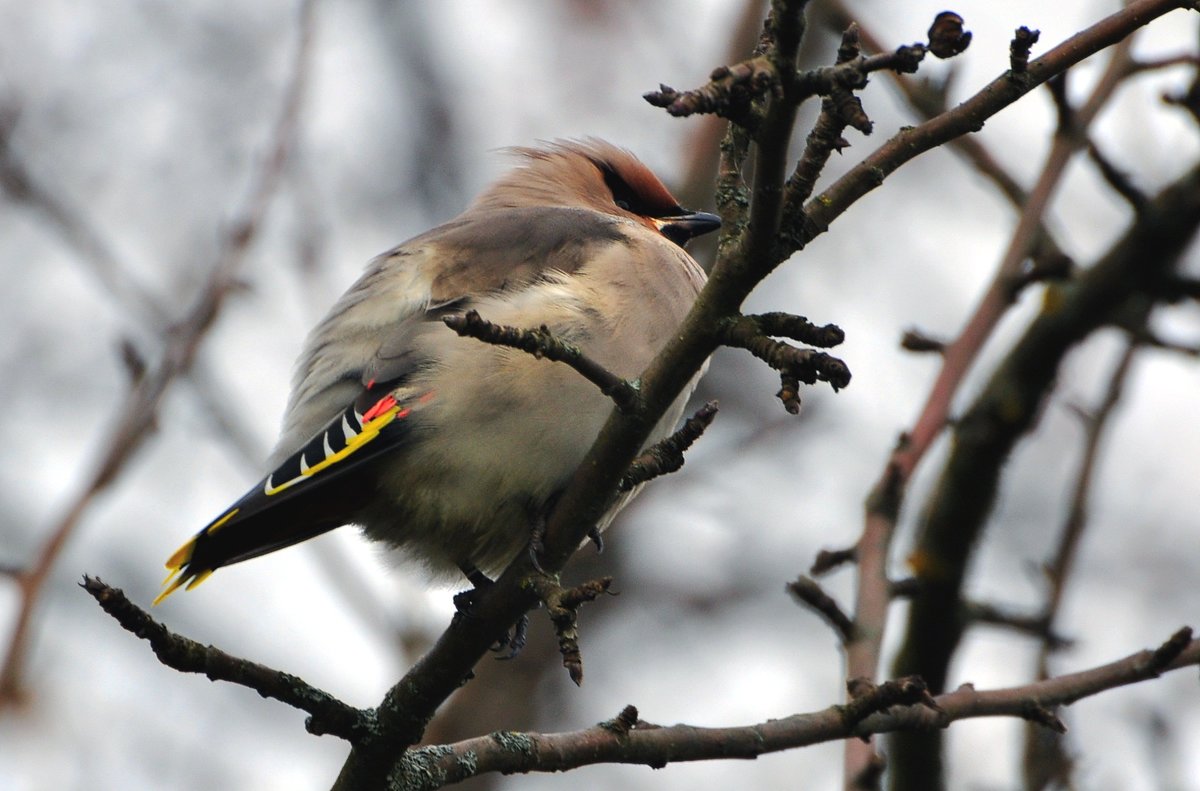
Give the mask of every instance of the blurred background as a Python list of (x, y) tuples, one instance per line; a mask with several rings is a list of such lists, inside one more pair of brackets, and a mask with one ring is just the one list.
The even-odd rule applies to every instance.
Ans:
[[(687, 89), (749, 50), (766, 4), (711, 0), (448, 3), (318, 0), (306, 17), (297, 2), (0, 0), (0, 437), (0, 646), (8, 653), (22, 603), (17, 572), (30, 569), (67, 518), (79, 516), (49, 570), (25, 632), (21, 670), (0, 706), (0, 789), (316, 789), (329, 787), (347, 752), (341, 740), (306, 735), (302, 714), (244, 689), (165, 669), (76, 586), (84, 573), (99, 576), (145, 607), (155, 597), (168, 554), (253, 482), (274, 439), (301, 338), (372, 256), (452, 216), (512, 161), (499, 148), (594, 134), (634, 150), (693, 208), (711, 208), (713, 121), (672, 119), (640, 98), (661, 82)], [(719, 398), (723, 411), (678, 474), (654, 483), (611, 529), (603, 556), (582, 550), (566, 579), (613, 573), (620, 595), (586, 607), (581, 620), (586, 682), (577, 690), (561, 668), (547, 622), (534, 614), (532, 646), (514, 662), (482, 661), (478, 678), (449, 702), (428, 738), (449, 741), (500, 729), (567, 730), (590, 726), (632, 703), (649, 722), (731, 726), (822, 708), (842, 699), (842, 659), (834, 633), (783, 591), (821, 549), (850, 546), (860, 532), (863, 501), (900, 432), (912, 425), (937, 369), (936, 357), (902, 352), (897, 341), (912, 326), (946, 338), (958, 332), (1007, 245), (1015, 214), (991, 184), (949, 150), (935, 150), (903, 168), (758, 289), (748, 308), (791, 311), (844, 327), (853, 384), (841, 394), (809, 388), (799, 418), (779, 407), (776, 375), (735, 352), (718, 353), (696, 399)], [(1200, 627), (1195, 483), (1200, 476), (1199, 368), (1187, 354), (1141, 352), (1102, 453), (1089, 525), (1059, 623), (1075, 645), (1054, 657), (1053, 671), (1084, 669), (1159, 643), (1185, 622)], [(303, 677), (354, 705), (371, 707), (450, 620), (452, 587), (437, 587), (346, 530), (230, 569), (154, 611), (173, 631)], [(1054, 549), (1083, 441), (1072, 405), (1095, 405), (1121, 348), (1116, 333), (1101, 333), (1070, 355), (1036, 435), (1019, 445), (970, 580), (974, 598), (1035, 613), (1047, 594), (1040, 568)], [(1079, 787), (1135, 791), (1200, 789), (1200, 694), (1192, 671), (1085, 700), (1064, 712)], [(736, 762), (584, 768), (572, 776), (484, 777), (473, 788), (840, 788), (840, 743)], [(1193, 123), (1159, 99), (1192, 79), (1182, 65), (1130, 80), (1101, 117), (1094, 134), (1139, 187), (1151, 193), (1191, 165), (1200, 152)], [(928, 59), (920, 74), (951, 81), (952, 105), (1007, 69), (1009, 40), (1018, 24), (1042, 30), (1035, 56), (1117, 8), (1116, 2), (964, 1), (955, 6), (975, 40), (953, 64)], [(98, 495), (81, 501), (106, 453), (141, 364), (156, 365), (171, 334), (231, 250), (245, 256), (190, 369), (166, 388), (149, 433)], [(1086, 265), (1121, 233), (1130, 211), (1082, 161), (1072, 167), (1046, 220), (1070, 254)], [(978, 719), (950, 728), (952, 788), (1020, 789), (1021, 722)], [(979, 137), (1025, 187), (1036, 177), (1056, 119), (1048, 92), (1038, 91), (989, 122)], [(1032, 679), (1038, 642), (1008, 630), (972, 628), (950, 682), (1003, 687)], [(244, 250), (229, 242), (259, 189), (299, 53), (306, 74), (282, 166)], [(915, 118), (882, 74), (861, 95), (876, 128), (831, 163), (824, 184)], [(854, 2), (850, 10), (888, 46), (922, 40), (941, 3)], [(1139, 35), (1134, 54), (1156, 58), (1196, 49), (1197, 17), (1175, 12)], [(1010, 314), (960, 397), (964, 404), (1036, 310), (1040, 288), (1031, 288)], [(937, 447), (914, 480), (894, 555), (900, 577), (913, 522), (944, 453)], [(1200, 342), (1200, 310), (1186, 303), (1155, 316), (1156, 331), (1185, 345)], [(812, 65), (832, 62), (837, 40), (815, 2), (808, 46)], [(1086, 95), (1104, 56), (1072, 72), (1071, 97)], [(822, 581), (851, 608), (852, 569)], [(889, 648), (894, 649), (905, 607), (896, 605)]]

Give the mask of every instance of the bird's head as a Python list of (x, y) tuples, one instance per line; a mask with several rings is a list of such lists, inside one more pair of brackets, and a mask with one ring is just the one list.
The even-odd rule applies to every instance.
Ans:
[(513, 148), (513, 152), (525, 159), (522, 166), (508, 173), (479, 196), (473, 204), (474, 209), (512, 208), (538, 206), (561, 206), (585, 208), (633, 220), (659, 233), (682, 247), (692, 237), (716, 230), (720, 225), (720, 218), (713, 214), (684, 209), (653, 172), (630, 152), (599, 139), (591, 138), (581, 141), (557, 141), (538, 148), (527, 147)]

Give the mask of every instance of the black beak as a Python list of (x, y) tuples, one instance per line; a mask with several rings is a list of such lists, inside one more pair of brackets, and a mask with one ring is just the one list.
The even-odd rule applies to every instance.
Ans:
[(674, 216), (651, 218), (662, 234), (681, 247), (692, 238), (717, 230), (721, 224), (720, 218), (715, 214), (704, 212), (691, 212), (682, 209), (680, 214)]

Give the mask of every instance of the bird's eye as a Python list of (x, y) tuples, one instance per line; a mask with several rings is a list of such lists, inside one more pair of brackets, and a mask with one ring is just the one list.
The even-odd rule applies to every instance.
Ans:
[[(632, 184), (610, 167), (601, 165), (604, 181), (612, 195), (612, 205), (623, 211), (644, 217), (659, 217), (666, 216), (677, 208), (674, 200), (648, 171)], [(634, 176), (640, 175), (635, 171)]]
[(649, 214), (650, 212), (642, 211), (643, 207), (634, 189), (613, 170), (605, 168), (603, 172), (605, 182), (612, 193), (614, 205), (622, 210), (636, 214)]

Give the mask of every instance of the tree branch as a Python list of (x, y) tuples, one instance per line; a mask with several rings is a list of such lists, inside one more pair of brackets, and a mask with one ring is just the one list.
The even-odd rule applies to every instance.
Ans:
[(620, 491), (630, 491), (644, 483), (662, 475), (678, 471), (684, 464), (684, 454), (705, 431), (712, 422), (719, 410), (715, 401), (710, 401), (697, 410), (676, 432), (647, 449), (633, 461), (618, 485)]
[[(1200, 226), (1200, 165), (1195, 166), (1148, 202), (1124, 235), (1099, 262), (1065, 285), (1056, 287), (1045, 307), (990, 378), (988, 385), (955, 425), (951, 451), (925, 512), (911, 559), (922, 583), (912, 602), (907, 632), (894, 669), (898, 675), (921, 674), (935, 691), (944, 687), (949, 661), (963, 633), (964, 621), (946, 615), (957, 610), (967, 563), (993, 505), (1002, 468), (1016, 442), (1033, 426), (1067, 351), (1095, 330), (1115, 321), (1143, 320), (1151, 309), (1158, 279), (1169, 276)], [(899, 788), (929, 787), (931, 772), (940, 767), (940, 734), (908, 734), (899, 737), (891, 767)]]
[[(1045, 633), (1042, 639), (1036, 663), (1036, 677), (1039, 681), (1050, 677), (1050, 657), (1061, 645), (1055, 643), (1055, 623), (1088, 521), (1088, 503), (1096, 465), (1100, 458), (1099, 449), (1107, 425), (1119, 402), (1138, 347), (1137, 339), (1131, 339), (1110, 378), (1106, 393), (1093, 413), (1081, 415), (1085, 431), (1082, 462), (1077, 473), (1070, 507), (1059, 536), (1059, 541), (1054, 556), (1045, 566), (1045, 576), (1049, 587), (1044, 612)], [(1023, 760), (1023, 769), (1027, 790), (1039, 791), (1057, 778), (1069, 776), (1071, 761), (1060, 741), (1047, 739), (1044, 734), (1031, 728), (1026, 731)]]
[(536, 357), (566, 364), (594, 384), (623, 411), (630, 409), (637, 398), (637, 392), (632, 384), (585, 355), (580, 348), (553, 335), (545, 324), (537, 329), (525, 329), (495, 324), (482, 318), (476, 310), (472, 309), (463, 314), (450, 315), (443, 318), (443, 322), (461, 336), (473, 338), (490, 344), (518, 349)]
[[(1075, 115), (1073, 125), (1060, 126), (1035, 187), (1023, 199), (1019, 220), (1010, 238), (1009, 246), (985, 292), (957, 338), (942, 347), (942, 365), (913, 428), (901, 437), (867, 499), (866, 518), (858, 544), (860, 564), (855, 619), (860, 628), (857, 639), (847, 647), (848, 673), (853, 676), (877, 677), (883, 634), (890, 602), (887, 573), (888, 554), (908, 482), (931, 445), (950, 422), (950, 405), (979, 353), (1013, 303), (1022, 264), (1040, 243), (1045, 251), (1058, 249), (1044, 229), (1043, 216), (1073, 152), (1083, 143), (1079, 137), (1112, 94), (1123, 74), (1129, 44), (1113, 35), (1118, 28), (1127, 37), (1143, 18), (1139, 14), (1151, 13), (1146, 2), (1134, 4), (1091, 27), (1027, 65), (1018, 81), (1003, 75), (974, 97), (916, 128), (938, 140), (947, 118), (961, 113), (960, 123), (978, 115), (970, 106), (1034, 88), (1030, 80), (1048, 81), (1077, 62), (1074, 46), (1083, 39), (1097, 37), (1109, 44), (1120, 41), (1091, 97)], [(872, 752), (855, 743), (847, 746), (847, 779), (869, 770), (874, 761)], [(1162, 15), (1172, 10), (1161, 3), (1152, 11)], [(1060, 252), (1040, 262), (1067, 260)], [(997, 175), (997, 183), (1004, 187), (1005, 180)]]
[(306, 721), (306, 730), (315, 735), (334, 735), (353, 743), (369, 735), (374, 725), (373, 715), (345, 704), (328, 693), (311, 686), (296, 676), (230, 655), (218, 649), (173, 633), (131, 602), (120, 589), (111, 587), (96, 578), (85, 576), (81, 585), (124, 629), (147, 641), (162, 664), (182, 672), (203, 674), (212, 681), (225, 681), (249, 688), (266, 698), (272, 698), (311, 714)]
[(1051, 710), (1120, 686), (1141, 682), (1164, 672), (1200, 664), (1200, 640), (1190, 640), (1190, 630), (1184, 629), (1157, 650), (1142, 651), (1110, 664), (1018, 687), (979, 691), (968, 685), (924, 703), (924, 686), (914, 682), (890, 682), (868, 691), (862, 718), (840, 706), (739, 727), (708, 728), (686, 725), (660, 726), (637, 719), (637, 710), (628, 706), (619, 719), (578, 731), (552, 734), (500, 732), (449, 745), (440, 745), (411, 750), (404, 760), (411, 766), (419, 766), (431, 789), (491, 772), (558, 772), (600, 763), (642, 764), (657, 769), (676, 762), (737, 758), (750, 759), (769, 753), (838, 740), (906, 729), (944, 728), (956, 721), (983, 717), (1012, 716), (1039, 721), (1050, 727), (1062, 727)]

